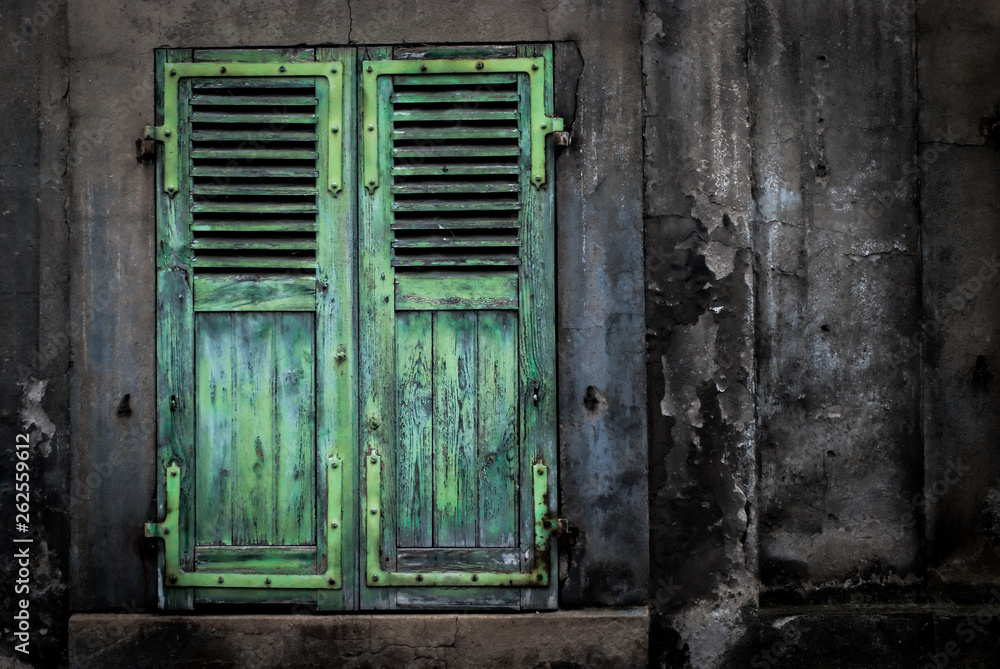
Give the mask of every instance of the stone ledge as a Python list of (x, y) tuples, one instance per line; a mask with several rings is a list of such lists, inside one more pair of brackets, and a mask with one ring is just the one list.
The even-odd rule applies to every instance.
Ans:
[(238, 667), (285, 668), (335, 667), (347, 669), (493, 669), (635, 669), (647, 666), (649, 617), (648, 608), (602, 609), (515, 614), (378, 614), (282, 615), (73, 614), (69, 623), (69, 666), (82, 669), (93, 667), (150, 668)]

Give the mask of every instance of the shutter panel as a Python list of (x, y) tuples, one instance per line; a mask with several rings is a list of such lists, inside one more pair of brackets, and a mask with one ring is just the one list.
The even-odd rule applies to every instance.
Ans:
[(555, 558), (549, 539), (556, 496), (553, 197), (551, 147), (545, 148), (546, 134), (562, 128), (560, 120), (551, 118), (551, 48), (530, 46), (503, 58), (455, 49), (453, 58), (407, 59), (405, 51), (392, 60), (388, 49), (371, 50), (362, 65), (363, 122), (361, 253), (361, 370), (365, 578), (361, 604), (377, 608), (475, 607), (544, 608), (555, 607)]
[[(352, 233), (353, 197), (344, 195), (343, 148), (343, 125), (354, 117), (343, 102), (345, 64), (353, 69), (352, 53), (328, 51), (307, 61), (241, 62), (238, 52), (193, 52), (217, 62), (178, 62), (189, 54), (173, 52), (158, 66), (165, 122), (153, 132), (164, 143), (159, 176), (159, 448), (165, 521), (148, 526), (147, 534), (164, 538), (164, 570), (167, 607), (186, 608), (196, 601), (315, 601), (323, 608), (344, 608), (352, 597), (345, 599), (341, 532), (345, 477), (353, 474), (354, 381), (347, 358), (354, 359), (353, 312)], [(260, 61), (261, 54), (248, 51), (246, 59)]]

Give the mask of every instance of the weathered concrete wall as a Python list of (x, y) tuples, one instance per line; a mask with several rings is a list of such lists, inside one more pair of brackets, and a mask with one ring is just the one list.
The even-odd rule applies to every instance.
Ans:
[(752, 3), (750, 77), (754, 111), (754, 197), (757, 209), (755, 249), (759, 259), (758, 327), (760, 456), (760, 577), (771, 599), (812, 598), (815, 590), (870, 583), (903, 585), (918, 573), (921, 531), (909, 502), (922, 486), (919, 410), (919, 361), (904, 350), (920, 318), (919, 247), (915, 177), (903, 171), (914, 150), (916, 110), (913, 21), (894, 22), (896, 3), (882, 0), (821, 4), (764, 0)]
[[(62, 2), (30, 2), (15, 0), (0, 7), (0, 120), (0, 243), (4, 252), (0, 268), (0, 311), (3, 315), (3, 335), (0, 339), (0, 458), (0, 508), (5, 513), (0, 528), (0, 584), (0, 609), (3, 613), (0, 666), (55, 666), (64, 660), (68, 611), (65, 606), (68, 559), (68, 520), (66, 514), (69, 457), (68, 382), (69, 359), (67, 226), (65, 181), (66, 157), (69, 149), (67, 128), (66, 7)], [(15, 444), (23, 434), (29, 438), (29, 529), (24, 533), (15, 526)], [(12, 618), (27, 597), (31, 639), (25, 655), (15, 651), (17, 622)], [(22, 578), (19, 554), (28, 548), (29, 578)], [(28, 586), (28, 591), (15, 592), (15, 585)], [(31, 543), (13, 543), (13, 539), (31, 539)]]
[(652, 603), (658, 614), (653, 627), (653, 660), (675, 666), (713, 667), (729, 650), (730, 638), (742, 636), (745, 609), (757, 600), (755, 569), (757, 546), (754, 523), (757, 468), (755, 457), (753, 323), (754, 280), (753, 276), (750, 129), (746, 67), (747, 4), (738, 0), (716, 0), (694, 3), (666, 0), (647, 3), (644, 19), (647, 322), (651, 485)]
[(996, 122), (1000, 95), (1000, 8), (994, 3), (923, 1), (917, 14), (921, 107), (918, 150), (914, 171), (920, 178), (924, 274), (923, 342), (926, 475), (920, 505), (926, 509), (929, 580), (933, 588), (961, 601), (979, 600), (978, 587), (964, 593), (970, 584), (985, 586), (1000, 580), (1000, 418), (997, 411), (1000, 388), (993, 376), (1000, 365), (1000, 340), (997, 336), (1000, 308), (996, 298), (1000, 277), (1000, 236), (996, 235), (1000, 211), (1000, 139), (995, 132), (988, 144), (982, 130)]
[[(557, 110), (571, 121), (575, 143), (558, 158), (558, 327), (561, 512), (576, 526), (575, 546), (567, 544), (562, 601), (567, 606), (638, 604), (646, 598), (648, 571), (648, 522), (644, 371), (643, 367), (641, 95), (637, 2), (402, 3), (365, 1), (328, 4), (300, 2), (278, 8), (264, 1), (232, 6), (178, 2), (158, 3), (70, 3), (73, 137), (99, 136), (101, 142), (73, 171), (75, 313), (79, 321), (74, 384), (74, 480), (87, 488), (73, 506), (73, 609), (106, 610), (154, 606), (152, 557), (142, 538), (142, 523), (154, 516), (154, 341), (153, 182), (151, 168), (135, 164), (132, 143), (152, 117), (153, 49), (161, 47), (452, 42), (557, 41), (557, 67), (564, 76), (557, 93)], [(130, 413), (118, 412), (127, 394)]]

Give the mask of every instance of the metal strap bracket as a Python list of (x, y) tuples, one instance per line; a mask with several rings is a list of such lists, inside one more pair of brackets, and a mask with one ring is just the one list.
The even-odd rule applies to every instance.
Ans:
[(166, 517), (162, 522), (145, 524), (144, 533), (147, 538), (163, 539), (165, 546), (165, 573), (166, 585), (180, 587), (273, 588), (313, 589), (338, 590), (342, 588), (342, 563), (340, 534), (342, 526), (341, 512), (343, 469), (341, 459), (335, 455), (329, 458), (327, 475), (328, 493), (326, 532), (327, 542), (326, 550), (327, 564), (325, 572), (320, 574), (267, 574), (223, 573), (211, 571), (188, 572), (181, 569), (179, 514), (182, 467), (174, 460), (166, 467)]
[(178, 138), (178, 82), (183, 77), (291, 77), (300, 76), (325, 77), (329, 83), (329, 96), (328, 117), (325, 124), (321, 118), (318, 122), (318, 131), (329, 133), (329, 146), (328, 189), (335, 194), (342, 190), (342, 172), (343, 64), (338, 61), (322, 62), (270, 63), (165, 63), (163, 72), (164, 92), (164, 123), (160, 126), (146, 126), (145, 137), (164, 143), (164, 190), (171, 198), (179, 192)]
[(545, 59), (541, 57), (527, 58), (400, 60), (385, 60), (363, 61), (362, 66), (362, 102), (364, 146), (364, 185), (372, 193), (379, 185), (378, 160), (377, 85), (378, 77), (386, 75), (409, 74), (416, 75), (512, 73), (525, 73), (530, 77), (531, 183), (540, 188), (545, 182), (545, 136), (550, 133), (563, 131), (563, 119), (546, 116), (545, 110)]
[(549, 539), (558, 532), (561, 521), (550, 514), (548, 501), (549, 469), (544, 463), (538, 462), (532, 466), (532, 480), (534, 507), (534, 566), (530, 572), (454, 571), (403, 572), (383, 570), (380, 563), (381, 526), (382, 520), (381, 497), (381, 482), (382, 457), (374, 450), (366, 460), (367, 475), (365, 480), (366, 518), (366, 584), (373, 587), (386, 586), (418, 587), (423, 586), (546, 587), (549, 583)]

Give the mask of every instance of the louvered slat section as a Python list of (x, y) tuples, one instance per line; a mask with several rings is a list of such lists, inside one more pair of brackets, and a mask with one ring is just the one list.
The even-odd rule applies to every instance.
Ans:
[(390, 100), (392, 115), (392, 157), (393, 263), (398, 274), (444, 270), (451, 276), (488, 271), (516, 272), (519, 261), (519, 218), (521, 202), (519, 127), (520, 102), (516, 75), (411, 76), (399, 75), (393, 78), (393, 90)]
[(281, 279), (314, 275), (316, 259), (316, 223), (319, 189), (317, 119), (320, 111), (313, 78), (260, 78), (195, 79), (188, 99), (191, 218), (195, 274), (217, 282), (232, 279)]

